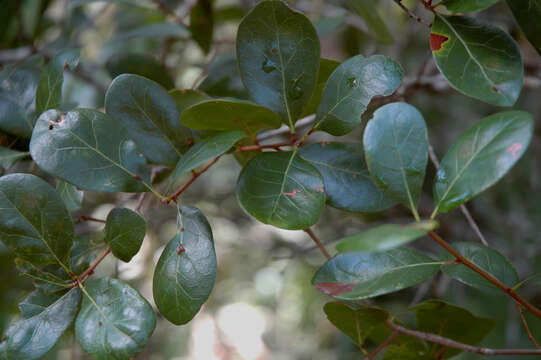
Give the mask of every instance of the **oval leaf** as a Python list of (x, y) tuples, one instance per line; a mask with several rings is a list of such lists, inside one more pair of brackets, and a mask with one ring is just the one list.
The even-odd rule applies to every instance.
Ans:
[(30, 150), (33, 160), (44, 170), (81, 188), (89, 190), (115, 192), (140, 192), (147, 191), (150, 187), (149, 172), (145, 160), (136, 150), (135, 145), (113, 119), (104, 114), (94, 110), (80, 109), (63, 114), (56, 110), (50, 110), (41, 115), (36, 124), (30, 144)]
[(167, 69), (157, 60), (152, 55), (133, 53), (124, 53), (124, 52), (115, 55), (109, 58), (105, 66), (110, 75), (114, 78), (122, 74), (128, 73), (142, 76), (152, 80), (158, 83), (166, 89), (170, 89), (174, 88), (174, 82)]
[(291, 129), (311, 97), (316, 85), (320, 54), (320, 46), (316, 31), (309, 19), (302, 14), (292, 10), (280, 0), (260, 1), (243, 20), (239, 26), (236, 44), (239, 67), (242, 80), (254, 100), (258, 103), (280, 114), (284, 123), (289, 125)]
[(185, 110), (190, 107), (201, 102), (212, 99), (209, 96), (196, 90), (188, 89), (175, 89), (168, 92), (174, 100), (176, 104), (178, 109), (182, 115)]
[(394, 205), (395, 201), (390, 198), (373, 182), (366, 166), (363, 152), (362, 145), (351, 143), (332, 143), (322, 142), (303, 147), (299, 151), (299, 155), (313, 165), (323, 176), (328, 205), (341, 209), (353, 212), (377, 212), (385, 210)]
[(129, 359), (141, 352), (156, 325), (156, 316), (150, 304), (137, 291), (127, 284), (119, 280), (108, 278), (100, 278), (89, 283), (86, 287), (81, 308), (75, 323), (75, 335), (82, 347), (89, 353), (99, 358)]
[(541, 23), (539, 20), (541, 17), (541, 0), (507, 0), (507, 3), (520, 27), (531, 44), (532, 44), (539, 54), (541, 54), (541, 38), (539, 35), (541, 32)]
[(513, 39), (505, 32), (496, 27), (483, 23), (471, 18), (460, 16), (445, 16), (437, 14), (431, 27), (430, 46), (437, 66), (453, 88), (466, 95), (494, 105), (503, 106), (511, 106), (516, 102), (521, 89), (523, 77), (523, 67), (519, 48)]
[(340, 64), (340, 62), (333, 60), (322, 58), (320, 60), (319, 70), (317, 80), (316, 87), (312, 96), (308, 103), (306, 105), (301, 116), (301, 117), (305, 117), (310, 115), (316, 113), (318, 107), (321, 101), (326, 83), (333, 72)]
[(441, 162), (434, 187), (434, 199), (437, 205), (434, 214), (438, 212), (447, 212), (462, 204), (494, 184), (501, 179), (520, 158), (527, 148), (533, 133), (533, 118), (529, 113), (518, 111), (508, 111), (494, 114), (483, 119), (475, 124), (462, 134), (459, 138), (451, 147)]
[(114, 256), (125, 262), (129, 262), (132, 258), (140, 249), (146, 233), (146, 222), (138, 213), (126, 208), (115, 208), (108, 214), (104, 231), (105, 233), (105, 241), (110, 248)]
[(361, 116), (365, 111), (372, 97), (379, 95), (383, 96), (392, 94), (401, 83), (403, 71), (400, 65), (394, 61), (382, 55), (378, 55), (366, 58), (359, 55), (349, 59), (336, 68), (330, 77), (325, 87), (321, 101), (316, 114), (315, 128), (337, 136), (347, 134), (361, 123)]
[(316, 168), (306, 161), (299, 157), (296, 151), (290, 152), (272, 152), (262, 153), (256, 156), (248, 163), (240, 174), (237, 186), (237, 195), (240, 203), (246, 211), (260, 221), (283, 229), (296, 230), (306, 229), (317, 221), (324, 207), (325, 199), (323, 178)]
[(183, 126), (179, 120), (180, 113), (173, 99), (163, 87), (153, 81), (138, 75), (124, 74), (115, 78), (108, 88), (105, 99), (105, 106), (107, 114), (114, 118), (122, 125), (129, 136), (138, 146), (147, 159), (155, 163), (173, 165), (188, 148), (192, 136), (191, 131)]
[(366, 126), (363, 139), (366, 161), (369, 170), (378, 185), (389, 195), (414, 210), (418, 201), (424, 179), (428, 157), (428, 144), (426, 124), (420, 112), (414, 107), (405, 103), (392, 103), (384, 106), (375, 111), (373, 117)]
[(358, 300), (377, 296), (397, 291), (414, 285), (434, 275), (440, 267), (441, 262), (435, 262), (429, 257), (417, 251), (405, 248), (396, 248), (385, 252), (366, 253), (358, 252), (340, 253), (325, 263), (316, 273), (312, 282), (318, 290), (337, 299), (348, 300)]
[(161, 314), (172, 323), (178, 325), (187, 323), (193, 318), (210, 295), (216, 279), (217, 267), (216, 257), (210, 225), (204, 216), (197, 208), (183, 206), (178, 209), (177, 225), (178, 224), (177, 234), (169, 243), (162, 253), (155, 269), (153, 283), (153, 293), (156, 304)]

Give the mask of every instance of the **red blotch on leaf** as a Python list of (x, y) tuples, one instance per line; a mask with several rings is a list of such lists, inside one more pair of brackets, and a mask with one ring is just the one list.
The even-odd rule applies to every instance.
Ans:
[(518, 158), (518, 153), (521, 149), (522, 151), (523, 145), (520, 143), (514, 143), (506, 149), (506, 152), (510, 153), (514, 160)]
[(450, 39), (446, 36), (432, 33), (430, 35), (430, 47), (432, 51), (437, 51), (441, 49), (443, 43)]
[(316, 191), (321, 192), (319, 193), (324, 193), (324, 189), (318, 186), (317, 188), (316, 186)]
[(289, 196), (293, 198), (295, 198), (298, 192), (299, 194), (300, 192), (300, 190), (294, 189), (293, 191), (289, 192), (283, 192), (283, 195)]
[(185, 253), (185, 249), (183, 245), (179, 243), (178, 247), (177, 248), (177, 254), (179, 255), (183, 253), (184, 251)]
[(352, 283), (348, 284), (331, 282), (320, 282), (316, 284), (316, 289), (328, 295), (333, 296), (351, 292), (354, 286), (358, 284), (357, 282)]

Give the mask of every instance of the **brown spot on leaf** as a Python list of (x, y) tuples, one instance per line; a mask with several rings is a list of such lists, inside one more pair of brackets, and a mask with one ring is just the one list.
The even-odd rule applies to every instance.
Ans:
[(521, 149), (522, 151), (523, 145), (520, 143), (514, 143), (506, 149), (506, 152), (510, 153), (514, 160), (518, 158), (518, 153)]
[(436, 51), (440, 50), (444, 42), (445, 42), (449, 39), (447, 36), (431, 33), (430, 36), (430, 47), (432, 51)]
[(293, 198), (295, 198), (298, 192), (299, 194), (300, 192), (300, 190), (294, 189), (293, 191), (289, 192), (283, 192), (283, 195), (290, 196)]
[(338, 282), (320, 282), (316, 284), (316, 288), (320, 291), (328, 295), (333, 296), (351, 292), (354, 286), (358, 284), (357, 282), (349, 283), (351, 284), (346, 284)]
[(491, 89), (495, 92), (498, 92), (499, 90), (499, 89), (496, 85), (492, 85)]
[(316, 191), (321, 192), (319, 193), (324, 193), (324, 189), (318, 186), (317, 188), (316, 186)]
[(98, 327), (101, 328), (102, 327), (102, 323), (100, 320), (98, 323)]
[(324, 147), (327, 145), (328, 145), (332, 142), (328, 141), (323, 141), (322, 143), (321, 141), (321, 146)]
[(177, 254), (179, 255), (183, 253), (184, 251), (185, 253), (185, 249), (182, 244), (179, 243), (178, 247), (177, 248)]

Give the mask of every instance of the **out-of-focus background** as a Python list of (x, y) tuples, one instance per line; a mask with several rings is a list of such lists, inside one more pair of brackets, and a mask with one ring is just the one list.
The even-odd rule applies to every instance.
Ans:
[[(248, 359), (360, 359), (362, 355), (352, 342), (326, 320), (322, 307), (329, 299), (311, 286), (311, 276), (324, 259), (304, 232), (279, 230), (258, 223), (240, 208), (235, 195), (236, 179), (241, 167), (234, 157), (228, 155), (197, 180), (182, 197), (183, 202), (200, 208), (212, 224), (218, 258), (219, 274), (211, 298), (189, 325), (176, 327), (160, 317), (156, 329), (140, 359)], [(213, 42), (207, 54), (184, 27), (190, 23), (189, 12), (195, 1), (163, 0), (72, 1), (66, 0), (0, 0), (1, 8), (17, 5), (14, 17), (8, 10), (0, 14), (0, 66), (23, 59), (33, 52), (49, 56), (66, 47), (82, 47), (82, 58), (77, 72), (67, 74), (64, 91), (66, 107), (103, 108), (104, 90), (117, 73), (141, 71), (136, 60), (150, 57), (167, 68), (167, 73), (148, 67), (144, 69), (169, 88), (198, 88), (213, 96), (247, 97), (238, 76), (235, 57), (236, 29), (242, 17), (256, 2), (249, 0), (217, 0), (213, 2)], [(405, 70), (405, 85), (403, 97), (422, 112), (428, 125), (430, 141), (439, 159), (459, 134), (476, 121), (500, 109), (463, 96), (450, 88), (434, 66), (428, 44), (429, 29), (411, 19), (391, 0), (377, 1), (373, 11), (378, 13), (389, 29), (389, 36), (375, 36), (364, 20), (340, 1), (287, 1), (309, 16), (321, 37), (322, 57), (342, 61), (354, 55), (384, 54), (398, 61)], [(521, 278), (541, 270), (540, 234), (541, 224), (541, 128), (536, 124), (536, 132), (529, 149), (517, 166), (498, 184), (467, 205), (490, 245), (508, 257), (517, 268)], [(451, 280), (441, 274), (419, 286), (378, 298), (375, 302), (399, 313), (415, 302), (432, 297), (442, 298), (480, 315), (495, 318), (497, 326), (482, 345), (497, 347), (530, 347), (513, 304), (504, 296), (486, 295)], [(98, 268), (96, 276), (112, 274), (132, 284), (152, 303), (152, 274), (159, 255), (176, 230), (175, 209), (161, 206), (149, 198), (143, 203), (142, 212), (148, 222), (147, 236), (140, 253), (127, 265), (109, 256)], [(520, 45), (526, 70), (525, 84), (515, 108), (531, 112), (537, 122), (541, 113), (541, 59), (520, 32), (504, 1), (474, 16), (509, 31)], [(367, 215), (347, 213), (327, 207), (314, 230), (332, 252), (335, 241), (346, 235), (391, 221), (406, 223), (411, 221), (408, 210), (398, 207), (380, 214)], [(30, 281), (17, 274), (11, 253), (0, 243), (0, 332), (18, 315), (17, 304), (32, 288)], [(138, 196), (85, 192), (83, 209), (74, 214), (104, 218), (117, 203), (134, 209), (138, 204)], [(477, 236), (458, 209), (440, 218), (440, 232), (450, 241), (478, 241)], [(88, 359), (69, 330), (45, 359)], [(433, 205), (430, 197), (435, 168), (430, 164), (419, 211), (425, 216), (429, 215)], [(534, 283), (522, 290), (526, 297), (541, 306), (541, 288)], [(431, 17), (415, 0), (402, 2), (420, 16), (431, 22)], [(102, 229), (100, 224), (82, 223), (77, 226), (78, 234), (91, 234)], [(440, 251), (426, 237), (414, 245), (437, 256)], [(338, 141), (360, 142), (363, 126)], [(533, 332), (541, 339), (541, 323), (527, 317)], [(28, 171), (31, 163), (23, 160), (8, 172)], [(480, 359), (477, 355), (463, 354), (458, 359)], [(327, 136), (317, 133), (313, 140), (327, 140)], [(24, 141), (18, 140), (17, 146), (24, 148)]]

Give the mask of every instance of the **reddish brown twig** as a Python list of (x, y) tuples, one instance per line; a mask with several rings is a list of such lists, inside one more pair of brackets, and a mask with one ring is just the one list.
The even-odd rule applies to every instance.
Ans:
[(263, 149), (271, 149), (280, 150), (281, 147), (290, 146), (291, 146), (295, 143), (292, 142), (286, 142), (282, 143), (263, 145), (257, 145), (259, 144), (238, 147), (235, 151), (236, 152), (257, 151), (259, 151)]
[(168, 202), (172, 201), (176, 202), (178, 197), (179, 196), (202, 174), (209, 169), (212, 165), (216, 163), (221, 156), (217, 156), (209, 162), (202, 168), (198, 171), (197, 171), (192, 174), (192, 178), (176, 191), (175, 193), (168, 197), (163, 200), (166, 203), (170, 203)]
[(366, 360), (370, 360), (373, 359), (393, 341), (399, 334), (399, 333), (396, 329), (388, 338), (373, 351), (369, 354), (367, 355)]
[(78, 284), (84, 281), (88, 276), (92, 275), (95, 269), (111, 251), (110, 248), (107, 248), (93, 264), (74, 280), (74, 286), (78, 286)]
[(402, 0), (394, 0), (395, 3), (412, 19), (430, 28), (432, 25), (426, 22), (421, 18), (408, 9), (407, 7), (403, 5)]
[(76, 219), (75, 218), (75, 223), (84, 222), (88, 221), (102, 223), (106, 223), (106, 221), (104, 220), (99, 219), (87, 216), (82, 216)]
[(317, 246), (321, 251), (327, 259), (331, 259), (331, 255), (328, 252), (325, 247), (313, 232), (310, 228), (304, 229), (304, 231), (310, 236)]

